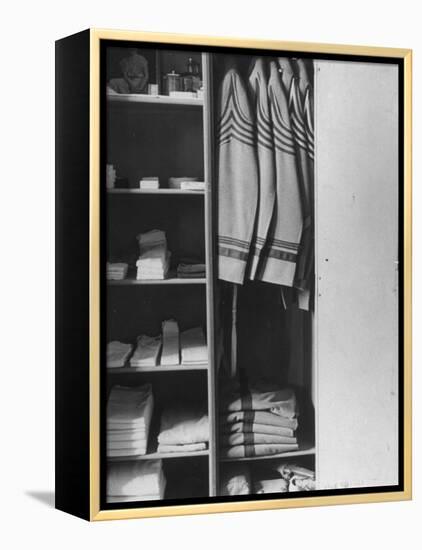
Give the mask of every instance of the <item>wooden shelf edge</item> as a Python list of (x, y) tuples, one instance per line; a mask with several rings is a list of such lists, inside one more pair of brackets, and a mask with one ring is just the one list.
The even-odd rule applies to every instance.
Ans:
[(181, 278), (172, 277), (167, 279), (155, 279), (139, 280), (135, 279), (111, 280), (107, 279), (107, 284), (110, 286), (125, 286), (148, 285), (185, 285), (206, 284), (206, 278), (197, 278), (193, 279), (185, 278), (187, 279)]
[(208, 456), (210, 451), (208, 450), (189, 452), (182, 452), (162, 453), (156, 452), (143, 455), (137, 455), (122, 457), (107, 457), (107, 461), (112, 462), (128, 461), (147, 460), (167, 459), (195, 457)]
[(107, 94), (107, 101), (113, 104), (145, 104), (161, 106), (167, 105), (167, 107), (171, 105), (185, 107), (203, 107), (204, 103), (203, 98), (187, 98), (173, 97), (166, 95), (131, 94)]
[(189, 365), (181, 364), (177, 365), (165, 366), (139, 367), (131, 367), (111, 368), (107, 368), (107, 374), (125, 374), (146, 373), (155, 372), (153, 373), (164, 372), (186, 372), (194, 370), (208, 370), (208, 363), (202, 363), (204, 364), (193, 365)]
[(220, 458), (220, 462), (239, 462), (264, 460), (279, 459), (299, 457), (304, 456), (311, 455), (315, 454), (315, 446), (310, 446), (305, 448), (294, 451), (270, 455), (262, 456), (243, 457), (235, 458), (224, 457)]

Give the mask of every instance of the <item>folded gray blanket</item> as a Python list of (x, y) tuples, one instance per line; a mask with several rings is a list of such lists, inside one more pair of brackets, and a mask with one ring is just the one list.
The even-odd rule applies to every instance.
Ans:
[(220, 427), (222, 434), (243, 433), (266, 434), (281, 436), (294, 437), (294, 429), (286, 428), (282, 426), (274, 426), (262, 424), (255, 423), (241, 422), (229, 424), (224, 424)]
[(269, 411), (282, 417), (291, 419), (295, 418), (297, 410), (296, 403), (296, 397), (294, 391), (288, 388), (282, 389), (272, 384), (261, 382), (254, 385), (249, 385), (247, 391), (241, 389), (235, 385), (224, 390), (222, 397), (223, 409), (230, 412), (246, 410), (252, 410)]
[(220, 423), (222, 424), (242, 422), (249, 423), (253, 423), (276, 426), (280, 426), (296, 430), (298, 426), (298, 422), (297, 418), (286, 418), (268, 411), (243, 410), (239, 411), (226, 413), (220, 415)]
[(294, 437), (278, 435), (256, 433), (250, 432), (248, 433), (235, 433), (228, 435), (223, 435), (220, 439), (222, 446), (240, 445), (247, 444), (245, 445), (264, 444), (297, 444), (297, 439)]

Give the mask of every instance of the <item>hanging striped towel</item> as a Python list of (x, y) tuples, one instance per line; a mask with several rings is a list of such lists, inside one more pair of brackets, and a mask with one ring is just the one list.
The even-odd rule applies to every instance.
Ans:
[[(304, 225), (301, 243), (301, 252), (295, 276), (295, 285), (298, 289), (298, 304), (301, 309), (309, 310), (310, 305), (310, 293), (313, 258), (313, 231), (312, 222), (314, 166), (313, 117), (311, 102), (313, 98), (313, 94), (306, 64), (304, 59), (290, 60), (290, 65), (294, 74), (294, 78), (290, 78), (290, 72), (283, 70), (287, 65), (287, 60), (279, 58), (279, 65), (283, 72), (283, 83), (289, 87), (289, 108), (297, 150), (298, 160), (298, 167), (301, 180), (302, 209), (304, 217)], [(286, 78), (291, 81), (286, 83)]]
[(275, 202), (275, 165), (273, 141), (268, 93), (268, 79), (266, 62), (261, 58), (256, 58), (249, 79), (249, 85), (253, 102), (253, 107), (256, 113), (255, 123), (258, 163), (259, 189), (259, 206), (255, 234), (253, 239), (252, 254), (249, 278), (254, 279), (258, 266), (262, 250), (266, 242)]
[(259, 268), (256, 278), (268, 282), (291, 287), (294, 283), (295, 272), (302, 232), (302, 215), (300, 191), (300, 182), (297, 168), (296, 149), (293, 131), (291, 126), (288, 105), (288, 97), (276, 62), (271, 62), (268, 89), (275, 155), (276, 179), (276, 198), (273, 216), (266, 245), (263, 251), (262, 263)]
[(243, 284), (252, 238), (257, 207), (258, 181), (253, 119), (245, 87), (238, 72), (231, 68), (223, 79), (219, 103), (220, 115), (217, 134), (218, 140), (218, 214), (218, 238), (219, 278), (234, 283)]

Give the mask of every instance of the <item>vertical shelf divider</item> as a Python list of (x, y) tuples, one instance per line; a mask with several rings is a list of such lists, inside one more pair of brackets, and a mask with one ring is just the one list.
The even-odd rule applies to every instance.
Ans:
[(215, 333), (214, 304), (214, 281), (215, 277), (214, 262), (213, 221), (214, 217), (213, 200), (214, 189), (212, 157), (213, 137), (212, 110), (212, 89), (211, 54), (202, 52), (202, 64), (204, 95), (203, 116), (204, 146), (204, 179), (206, 184), (205, 199), (205, 236), (206, 258), (206, 292), (208, 365), (208, 406), (209, 428), (209, 496), (217, 496), (217, 459), (216, 436), (216, 394)]

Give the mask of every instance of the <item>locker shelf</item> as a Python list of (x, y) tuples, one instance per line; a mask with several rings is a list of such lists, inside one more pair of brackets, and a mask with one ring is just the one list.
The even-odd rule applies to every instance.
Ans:
[(167, 95), (159, 95), (135, 94), (107, 94), (107, 99), (110, 104), (127, 104), (134, 105), (132, 104), (145, 105), (151, 107), (152, 105), (159, 106), (195, 107), (199, 108), (203, 106), (204, 102), (202, 98), (185, 98), (171, 97)]
[(107, 375), (131, 374), (142, 373), (147, 373), (154, 372), (152, 373), (167, 372), (186, 372), (194, 370), (208, 370), (208, 363), (203, 363), (196, 365), (185, 365), (183, 364), (167, 366), (137, 367), (128, 366), (120, 368), (107, 368)]

